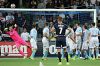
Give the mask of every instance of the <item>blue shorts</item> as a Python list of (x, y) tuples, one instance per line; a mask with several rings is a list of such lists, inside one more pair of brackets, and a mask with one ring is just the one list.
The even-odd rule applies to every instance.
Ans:
[(61, 37), (56, 37), (56, 48), (66, 48), (66, 37), (64, 36), (59, 36)]

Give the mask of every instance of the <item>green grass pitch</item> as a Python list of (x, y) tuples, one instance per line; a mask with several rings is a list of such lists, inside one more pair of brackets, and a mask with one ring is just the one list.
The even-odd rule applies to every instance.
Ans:
[[(39, 62), (42, 62), (44, 66), (59, 66), (58, 64), (58, 62), (57, 58), (48, 58), (48, 60), (41, 60), (41, 58), (36, 58), (35, 60), (27, 59), (19, 59), (13, 58), (15, 59), (5, 58), (7, 59), (0, 58), (0, 66), (39, 66)], [(66, 65), (66, 62), (64, 58), (62, 61), (63, 64), (61, 65), (60, 66), (100, 66), (100, 59), (98, 60), (83, 60), (79, 59), (75, 60), (70, 60), (70, 65)]]

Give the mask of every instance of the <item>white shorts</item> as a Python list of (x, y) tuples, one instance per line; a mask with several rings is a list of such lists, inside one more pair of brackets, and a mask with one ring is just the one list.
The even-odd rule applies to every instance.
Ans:
[(67, 46), (71, 47), (70, 48), (70, 51), (73, 51), (71, 50), (76, 49), (77, 46), (70, 38), (66, 38), (66, 42)]
[(42, 38), (43, 48), (44, 50), (48, 48), (49, 48), (49, 40), (45, 37)]
[(82, 50), (88, 50), (88, 46), (89, 48), (87, 41), (84, 41), (82, 45)]
[(89, 48), (94, 48), (99, 46), (99, 39), (96, 37), (91, 37), (90, 41)]
[(30, 43), (33, 49), (37, 49), (37, 43), (32, 37), (30, 40)]
[(76, 40), (77, 48), (77, 49), (81, 49), (81, 38)]

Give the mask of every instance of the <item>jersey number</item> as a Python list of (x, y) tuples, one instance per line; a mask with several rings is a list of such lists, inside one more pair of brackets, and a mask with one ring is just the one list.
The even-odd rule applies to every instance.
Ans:
[(62, 33), (62, 29), (64, 28), (59, 28), (60, 30), (59, 34), (61, 34)]

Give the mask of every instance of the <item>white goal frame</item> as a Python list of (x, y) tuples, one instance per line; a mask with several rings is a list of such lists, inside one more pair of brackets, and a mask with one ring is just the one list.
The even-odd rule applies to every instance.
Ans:
[(95, 18), (97, 18), (97, 14), (96, 9), (24, 9), (12, 8), (0, 8), (0, 11), (60, 11), (58, 12), (63, 11), (71, 11), (72, 12), (77, 11), (75, 12), (80, 11), (87, 12), (85, 11), (90, 12), (94, 12), (94, 19), (93, 17), (94, 23), (97, 23), (97, 19)]

